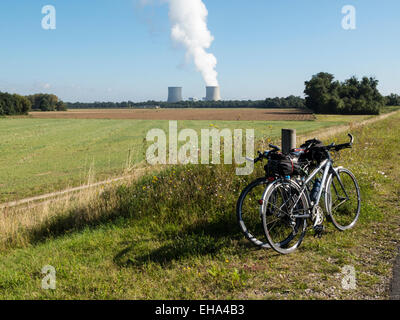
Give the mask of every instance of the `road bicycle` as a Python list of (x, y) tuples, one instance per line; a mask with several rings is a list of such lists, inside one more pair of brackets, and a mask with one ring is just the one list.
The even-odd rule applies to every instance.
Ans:
[[(271, 248), (282, 254), (290, 254), (300, 246), (307, 231), (308, 221), (311, 221), (316, 235), (321, 236), (324, 229), (323, 225), (325, 217), (332, 222), (335, 227), (341, 231), (345, 231), (354, 227), (360, 215), (361, 197), (358, 183), (353, 173), (344, 167), (334, 167), (331, 151), (339, 151), (352, 147), (354, 140), (353, 136), (349, 134), (350, 142), (345, 144), (313, 147), (309, 150), (317, 167), (309, 174), (298, 180), (287, 176), (276, 179), (267, 184), (260, 201), (259, 206), (263, 229), (267, 241), (263, 247)], [(320, 203), (324, 197), (325, 215)], [(318, 180), (317, 176), (322, 174), (322, 178)]]
[[(248, 240), (258, 247), (267, 248), (271, 248), (267, 240), (266, 241), (264, 230), (262, 224), (262, 220), (260, 206), (262, 203), (262, 198), (265, 191), (269, 184), (276, 180), (273, 174), (270, 173), (270, 169), (268, 165), (264, 167), (265, 171), (265, 176), (257, 179), (250, 183), (241, 193), (237, 201), (236, 210), (237, 219), (240, 229)], [(246, 159), (249, 161), (253, 161), (255, 164), (264, 160), (268, 160), (268, 163), (272, 163), (274, 159), (280, 152), (280, 148), (271, 144), (268, 146), (272, 149), (270, 150), (262, 152), (258, 151), (258, 157), (255, 159)], [(306, 173), (308, 164), (310, 163), (306, 162), (301, 165), (300, 171), (302, 170)], [(295, 151), (292, 154), (293, 158), (298, 159), (299, 155), (298, 156)]]

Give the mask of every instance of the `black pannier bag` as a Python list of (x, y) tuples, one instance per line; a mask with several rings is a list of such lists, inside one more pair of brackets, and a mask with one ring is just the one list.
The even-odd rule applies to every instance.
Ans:
[(289, 155), (284, 154), (280, 153), (273, 153), (270, 157), (266, 166), (265, 165), (265, 170), (268, 177), (287, 176), (300, 175), (301, 173), (300, 165)]

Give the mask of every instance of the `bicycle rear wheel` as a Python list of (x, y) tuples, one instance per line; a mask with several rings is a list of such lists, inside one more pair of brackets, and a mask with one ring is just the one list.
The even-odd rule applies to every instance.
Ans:
[(337, 175), (333, 174), (330, 178), (327, 184), (326, 203), (326, 208), (331, 221), (337, 229), (344, 231), (354, 227), (360, 215), (361, 201), (360, 191), (358, 183), (353, 173), (347, 169), (343, 168), (339, 168), (337, 171)]
[(239, 198), (236, 206), (237, 220), (242, 231), (247, 239), (257, 246), (264, 248), (271, 248), (265, 238), (262, 222), (260, 207), (261, 207), (260, 202), (267, 186), (269, 182), (266, 178), (261, 178), (252, 182), (244, 189)]
[(305, 235), (307, 226), (307, 219), (294, 217), (297, 216), (305, 216), (308, 209), (308, 202), (304, 194), (300, 195), (300, 187), (292, 181), (279, 180), (268, 187), (263, 198), (264, 203), (262, 212), (262, 216), (264, 231), (270, 246), (276, 251), (282, 254), (289, 254), (296, 250), (300, 245)]

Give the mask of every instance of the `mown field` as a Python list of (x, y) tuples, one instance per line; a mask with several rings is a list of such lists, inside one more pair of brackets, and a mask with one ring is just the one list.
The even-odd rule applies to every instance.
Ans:
[[(0, 118), (0, 203), (60, 190), (81, 185), (87, 183), (89, 179), (93, 181), (104, 180), (114, 176), (121, 176), (126, 169), (142, 162), (147, 146), (144, 140), (148, 131), (154, 128), (160, 128), (168, 132), (168, 120), (124, 120), (88, 119), (36, 119), (29, 117), (18, 117), (16, 118)], [(257, 138), (268, 137), (273, 138), (279, 136), (281, 127), (296, 128), (300, 134), (322, 128), (325, 128), (366, 118), (362, 116), (322, 116), (313, 121), (180, 121), (177, 129), (192, 128), (198, 132), (202, 129), (212, 128), (247, 129), (255, 129)], [(224, 110), (225, 114), (229, 116), (230, 110)], [(154, 113), (158, 110), (146, 110)], [(113, 111), (118, 114), (120, 110)]]
[[(315, 239), (310, 232), (300, 249), (292, 255), (282, 256), (270, 251), (256, 249), (243, 238), (235, 221), (235, 205), (241, 189), (251, 180), (261, 173), (261, 168), (250, 177), (236, 177), (234, 167), (225, 165), (172, 167), (156, 175), (147, 176), (128, 185), (109, 187), (81, 202), (51, 210), (40, 220), (40, 212), (31, 215), (38, 219), (37, 223), (21, 230), (13, 230), (8, 238), (2, 238), (0, 248), (0, 299), (269, 299), (387, 299), (393, 261), (400, 241), (399, 222), (400, 172), (397, 165), (400, 160), (400, 113), (388, 119), (353, 130), (356, 140), (354, 149), (343, 151), (337, 158), (337, 165), (344, 165), (353, 170), (359, 180), (363, 200), (360, 220), (355, 229), (341, 233), (328, 224), (327, 232), (322, 239)], [(54, 266), (57, 272), (57, 290), (42, 290), (41, 283), (43, 276), (40, 272), (44, 265)], [(355, 266), (357, 285), (355, 290), (343, 290), (341, 268), (346, 265)], [(7, 212), (7, 218), (13, 215), (22, 218), (29, 215), (29, 211)], [(342, 134), (325, 142), (347, 140), (346, 135)], [(16, 227), (8, 223), (11, 219), (4, 219), (2, 227), (12, 229)]]

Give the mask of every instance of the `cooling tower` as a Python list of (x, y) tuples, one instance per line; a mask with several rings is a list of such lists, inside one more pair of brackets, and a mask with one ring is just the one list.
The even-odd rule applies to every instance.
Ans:
[(207, 87), (206, 88), (206, 101), (220, 101), (221, 99), (220, 92), (220, 88), (216, 86), (211, 87), (211, 86)]
[(168, 102), (170, 103), (174, 103), (179, 102), (183, 100), (182, 95), (182, 87), (169, 87), (168, 90)]

